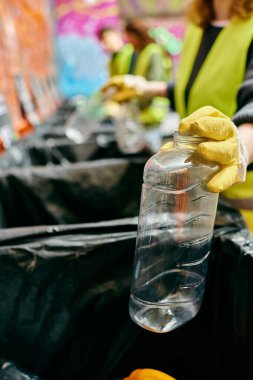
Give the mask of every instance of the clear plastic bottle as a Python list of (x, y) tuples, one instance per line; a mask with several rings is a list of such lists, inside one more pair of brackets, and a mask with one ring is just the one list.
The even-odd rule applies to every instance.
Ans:
[(144, 148), (145, 145), (144, 128), (141, 124), (138, 119), (139, 111), (137, 105), (133, 102), (129, 102), (121, 105), (120, 116), (115, 124), (116, 124), (116, 128), (115, 132), (117, 144), (121, 152), (125, 154), (135, 154), (141, 152)]
[(173, 330), (194, 317), (199, 310), (202, 300), (205, 284), (205, 279), (217, 205), (218, 195), (207, 190), (206, 185), (208, 181), (218, 170), (217, 165), (199, 158), (195, 153), (197, 145), (203, 140), (198, 137), (177, 135), (174, 139), (174, 145), (172, 149), (166, 152), (162, 150), (149, 159), (145, 166), (141, 200), (135, 258), (129, 308), (130, 315), (134, 322), (146, 329), (159, 333), (163, 333)]

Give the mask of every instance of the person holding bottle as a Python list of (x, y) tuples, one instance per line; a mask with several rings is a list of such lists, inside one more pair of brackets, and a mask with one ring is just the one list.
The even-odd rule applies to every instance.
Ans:
[[(148, 23), (140, 19), (133, 19), (126, 23), (124, 30), (126, 39), (133, 48), (131, 56), (124, 61), (124, 68), (122, 67), (124, 74), (128, 74), (136, 76), (140, 76), (144, 78), (148, 81), (153, 81), (170, 80), (172, 67), (171, 61), (164, 49), (159, 45), (150, 37), (149, 32), (150, 27)], [(139, 118), (142, 123), (148, 128), (159, 125), (162, 122), (168, 111), (168, 101), (163, 97), (156, 96), (151, 99), (145, 99), (139, 100), (140, 113)]]
[[(146, 81), (142, 76), (134, 77), (130, 75), (113, 77), (104, 88), (105, 92), (109, 87), (114, 89), (112, 97), (116, 100), (121, 101), (129, 96), (150, 99), (157, 96), (168, 97), (172, 108), (176, 110), (181, 118), (180, 131), (202, 135), (210, 141), (199, 146), (199, 153), (219, 163), (222, 167), (221, 174), (215, 180), (215, 186), (211, 186), (209, 190), (221, 193), (221, 198), (230, 205), (240, 210), (253, 233), (253, 2), (249, 0), (226, 0), (222, 1), (214, 0), (192, 0), (188, 13), (188, 22), (178, 75), (175, 83), (167, 83), (163, 81)], [(245, 170), (247, 166), (247, 173), (245, 182)], [(209, 143), (208, 153), (205, 151)], [(235, 183), (244, 182), (233, 186)]]
[[(127, 75), (145, 78), (148, 81), (157, 81), (168, 80), (171, 78), (172, 66), (170, 58), (161, 46), (156, 43), (149, 35), (149, 24), (141, 19), (132, 19), (125, 24), (124, 30), (125, 38), (128, 48), (128, 54), (120, 54), (117, 58), (117, 68), (119, 75), (112, 78), (120, 77), (123, 75)], [(160, 124), (168, 113), (169, 105), (168, 98), (156, 96), (152, 98), (143, 98), (133, 99), (130, 95), (129, 97), (121, 102), (122, 112), (118, 112), (120, 116), (127, 113), (132, 114), (134, 109), (135, 117), (136, 131), (136, 135), (143, 135), (142, 140), (138, 145), (143, 145), (143, 149), (154, 154), (161, 146), (161, 141)], [(143, 133), (137, 131), (143, 129)], [(118, 145), (122, 146), (125, 145), (121, 143)]]

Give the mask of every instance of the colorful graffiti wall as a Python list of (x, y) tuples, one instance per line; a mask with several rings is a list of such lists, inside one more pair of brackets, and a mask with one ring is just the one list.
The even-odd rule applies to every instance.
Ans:
[(60, 87), (62, 94), (66, 97), (71, 97), (79, 94), (88, 96), (97, 91), (106, 80), (108, 76), (108, 57), (102, 48), (98, 40), (97, 35), (98, 30), (104, 26), (111, 26), (116, 28), (120, 28), (121, 20), (134, 16), (146, 17), (156, 29), (154, 36), (157, 42), (161, 43), (171, 56), (175, 64), (174, 67), (176, 71), (178, 57), (180, 53), (184, 31), (184, 23), (182, 20), (182, 15), (184, 11), (185, 0), (88, 0), (54, 0), (54, 4), (56, 23), (56, 46)]
[(67, 97), (82, 94), (88, 96), (98, 89), (105, 81), (108, 75), (107, 68), (107, 62), (108, 58), (102, 49), (100, 44), (96, 36), (99, 29), (105, 25), (109, 25), (115, 27), (119, 27), (119, 12), (117, 0), (55, 0), (56, 32), (56, 48), (59, 67), (59, 81), (62, 94)]
[(184, 0), (119, 0), (120, 13), (124, 17), (134, 17), (138, 16), (153, 17), (169, 15), (169, 16), (174, 15), (178, 15), (182, 13), (185, 7), (186, 1)]

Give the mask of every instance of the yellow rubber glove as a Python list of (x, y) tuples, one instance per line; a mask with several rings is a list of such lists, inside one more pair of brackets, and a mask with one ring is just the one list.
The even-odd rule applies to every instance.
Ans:
[[(249, 160), (247, 151), (238, 137), (237, 129), (230, 118), (213, 107), (209, 106), (206, 106), (199, 109), (187, 117), (181, 120), (179, 127), (179, 133), (188, 133), (206, 138), (207, 141), (203, 142), (198, 145), (197, 151), (203, 158), (219, 163), (221, 170), (206, 184), (210, 192), (221, 192), (229, 188), (234, 184), (245, 181), (247, 164)], [(167, 144), (160, 149), (167, 150), (171, 148), (171, 143)]]
[(147, 81), (144, 77), (131, 75), (129, 74), (119, 76), (115, 76), (109, 79), (107, 83), (102, 87), (101, 91), (105, 98), (110, 99), (113, 101), (121, 103), (132, 99), (132, 98), (144, 96), (147, 85)]
[(148, 81), (142, 76), (126, 74), (121, 76), (115, 76), (109, 79), (107, 83), (102, 87), (101, 91), (105, 99), (110, 99), (119, 103), (127, 101), (137, 97), (151, 99), (156, 96), (161, 96), (158, 94), (166, 92), (167, 86), (165, 82), (155, 81)]
[(131, 373), (129, 377), (122, 379), (125, 380), (175, 380), (175, 379), (168, 375), (164, 373), (157, 370), (146, 368), (148, 369), (137, 369)]

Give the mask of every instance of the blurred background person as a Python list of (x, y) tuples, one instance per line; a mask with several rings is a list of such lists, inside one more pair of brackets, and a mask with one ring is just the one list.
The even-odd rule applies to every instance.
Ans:
[[(139, 19), (134, 19), (126, 22), (124, 29), (126, 40), (134, 47), (130, 58), (124, 62), (125, 66), (124, 73), (143, 77), (148, 81), (153, 81), (170, 80), (172, 75), (172, 64), (168, 55), (160, 45), (159, 45), (150, 37), (149, 32), (150, 25), (146, 21)], [(146, 99), (139, 102), (140, 112), (140, 121), (147, 127), (153, 127), (160, 124), (168, 113), (168, 101), (158, 96), (151, 99)]]
[(110, 55), (109, 64), (109, 72), (110, 76), (121, 75), (126, 74), (124, 64), (124, 62), (130, 60), (133, 52), (133, 46), (124, 42), (122, 34), (119, 30), (108, 26), (105, 26), (98, 31), (98, 37), (101, 44), (105, 51)]
[[(133, 19), (125, 23), (124, 30), (124, 40), (126, 41), (125, 50), (122, 50), (123, 40), (113, 34), (111, 30), (104, 30), (100, 32), (100, 40), (106, 41), (105, 45), (115, 57), (112, 62), (110, 71), (114, 78), (124, 75), (134, 76), (134, 80), (140, 77), (148, 81), (162, 81), (169, 80), (172, 75), (172, 64), (167, 52), (150, 37), (149, 33), (150, 25), (146, 21), (139, 19)], [(136, 122), (144, 126), (145, 143), (148, 150), (152, 152), (159, 150), (161, 143), (160, 125), (168, 113), (169, 107), (169, 103), (168, 99), (156, 95), (155, 97), (142, 99), (128, 99), (128, 102), (118, 100), (122, 105), (122, 115), (135, 115)]]
[(151, 38), (149, 33), (150, 25), (142, 19), (133, 19), (126, 23), (124, 30), (125, 32), (126, 40), (133, 46), (133, 50), (131, 60), (126, 63), (125, 73), (137, 75), (141, 75), (148, 80), (171, 80), (171, 73), (172, 65), (168, 55), (160, 45), (159, 45)]

